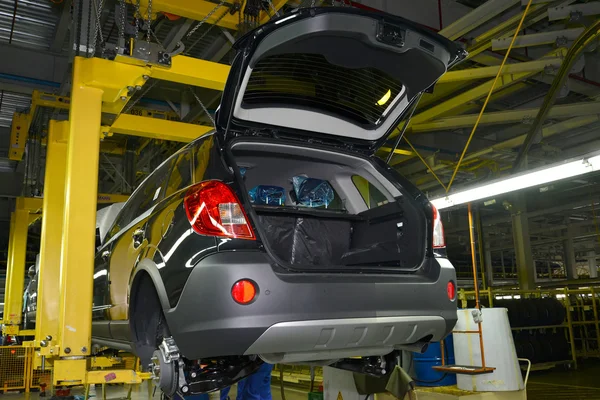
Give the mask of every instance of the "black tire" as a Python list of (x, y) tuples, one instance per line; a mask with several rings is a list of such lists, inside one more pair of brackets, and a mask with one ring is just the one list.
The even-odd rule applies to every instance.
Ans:
[(142, 276), (136, 279), (132, 288), (132, 294), (130, 304), (130, 326), (133, 346), (136, 354), (140, 359), (141, 366), (146, 370), (151, 362), (151, 358), (154, 352), (162, 342), (164, 337), (169, 337), (170, 333), (157, 292), (149, 275), (142, 273)]

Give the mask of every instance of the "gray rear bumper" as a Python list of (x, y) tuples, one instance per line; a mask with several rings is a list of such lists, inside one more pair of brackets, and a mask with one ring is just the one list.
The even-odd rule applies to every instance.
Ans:
[[(353, 274), (343, 275), (310, 273), (304, 274), (276, 273), (264, 252), (228, 252), (207, 257), (195, 266), (184, 288), (177, 306), (165, 312), (170, 331), (185, 358), (196, 359), (219, 356), (259, 354), (269, 362), (294, 362), (333, 359), (359, 355), (376, 355), (389, 353), (395, 346), (417, 342), (423, 339), (440, 340), (454, 327), (457, 318), (456, 302), (448, 300), (446, 290), (447, 281), (456, 281), (454, 268), (447, 259), (428, 259), (422, 269), (423, 273), (411, 274)], [(255, 301), (248, 305), (239, 305), (230, 296), (231, 287), (238, 279), (252, 279), (257, 284), (259, 293)]]

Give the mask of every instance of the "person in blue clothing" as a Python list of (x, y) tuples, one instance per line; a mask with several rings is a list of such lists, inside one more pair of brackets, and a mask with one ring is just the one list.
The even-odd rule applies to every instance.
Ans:
[[(237, 393), (236, 400), (272, 400), (271, 387), (271, 373), (273, 369), (273, 365), (271, 364), (264, 363), (255, 373), (241, 380), (237, 384)], [(220, 400), (228, 400), (228, 395), (230, 390), (230, 386), (220, 391)]]

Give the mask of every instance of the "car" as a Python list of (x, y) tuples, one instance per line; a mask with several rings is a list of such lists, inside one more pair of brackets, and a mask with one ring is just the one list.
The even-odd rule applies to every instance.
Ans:
[(234, 46), (236, 53), (215, 120), (215, 130), (186, 145), (149, 175), (119, 210), (107, 211), (99, 225), (94, 277), (92, 340), (95, 345), (134, 351), (154, 375), (166, 395), (202, 393), (224, 388), (256, 370), (263, 362), (330, 365), (379, 376), (389, 373), (399, 350), (423, 350), (429, 342), (442, 340), (452, 329), (457, 319), (455, 270), (446, 256), (441, 216), (422, 193), (375, 154), (381, 146), (396, 139), (397, 127), (408, 119), (422, 93), (428, 91), (447, 70), (467, 56), (461, 46), (429, 30), (397, 16), (350, 8), (304, 8), (273, 20), (242, 37)]

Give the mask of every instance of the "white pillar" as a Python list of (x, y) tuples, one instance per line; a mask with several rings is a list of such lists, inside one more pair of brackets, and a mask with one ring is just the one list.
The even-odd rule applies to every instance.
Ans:
[(598, 276), (598, 271), (595, 251), (591, 251), (589, 252), (588, 253), (588, 266), (589, 270), (590, 278), (597, 278)]

